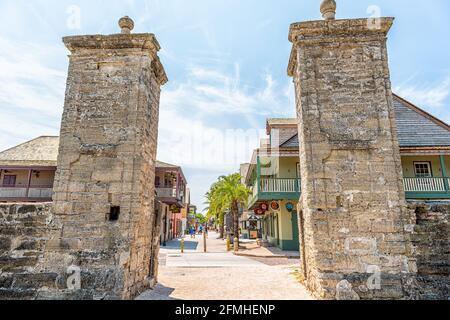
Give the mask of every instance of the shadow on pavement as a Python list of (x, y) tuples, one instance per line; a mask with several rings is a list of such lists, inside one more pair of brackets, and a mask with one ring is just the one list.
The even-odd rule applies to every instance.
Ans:
[(170, 297), (170, 295), (176, 290), (173, 288), (169, 288), (164, 286), (160, 284), (157, 284), (154, 289), (149, 290), (145, 292), (145, 293), (139, 296), (136, 300), (180, 300)]
[[(181, 239), (177, 239), (179, 240), (173, 240), (166, 243), (166, 246), (161, 246), (161, 248), (168, 250), (180, 250), (181, 248)], [(197, 250), (199, 243), (196, 241), (190, 241), (186, 239), (185, 240), (185, 250)]]

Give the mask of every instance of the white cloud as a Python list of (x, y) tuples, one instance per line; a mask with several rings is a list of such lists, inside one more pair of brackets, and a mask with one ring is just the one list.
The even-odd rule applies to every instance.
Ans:
[(281, 87), (267, 71), (260, 80), (266, 84), (261, 88), (255, 89), (244, 84), (241, 79), (241, 69), (239, 64), (234, 64), (234, 68), (227, 73), (221, 71), (216, 68), (193, 67), (187, 68), (188, 76), (186, 82), (174, 84), (169, 87), (163, 89), (161, 100), (158, 159), (182, 166), (185, 171), (193, 171), (198, 172), (193, 176), (188, 176), (193, 197), (193, 202), (201, 208), (204, 201), (203, 196), (213, 182), (221, 175), (237, 172), (241, 163), (249, 162), (254, 149), (258, 147), (261, 138), (265, 138), (265, 121), (266, 117), (287, 116), (294, 116), (295, 106), (292, 102), (292, 90), (291, 83)]
[(408, 83), (395, 87), (395, 92), (401, 96), (411, 100), (419, 105), (426, 106), (434, 108), (439, 108), (443, 107), (445, 102), (450, 95), (450, 76), (442, 82), (437, 84), (433, 84), (427, 83), (419, 85), (417, 84), (411, 85)]
[(235, 64), (234, 74), (230, 75), (213, 69), (207, 69), (199, 67), (192, 67), (187, 70), (189, 77), (187, 82), (177, 85), (174, 89), (163, 91), (164, 108), (171, 108), (180, 110), (190, 108), (196, 112), (200, 112), (208, 114), (251, 114), (257, 116), (272, 116), (278, 114), (293, 114), (294, 106), (288, 106), (285, 102), (289, 102), (285, 88), (280, 87), (270, 74), (264, 74), (265, 88), (254, 90), (240, 82), (240, 66)]
[(2, 138), (0, 142), (0, 149), (4, 149), (40, 135), (57, 135), (64, 100), (65, 74), (57, 68), (51, 66), (55, 56), (66, 57), (63, 47), (44, 46), (26, 42), (21, 42), (0, 37), (0, 86), (0, 109), (2, 113), (0, 120), (0, 130)]

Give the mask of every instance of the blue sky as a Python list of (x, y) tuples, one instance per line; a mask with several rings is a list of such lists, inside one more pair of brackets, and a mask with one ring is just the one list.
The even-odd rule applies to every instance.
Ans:
[[(264, 134), (265, 119), (269, 117), (293, 117), (295, 112), (291, 79), (287, 77), (286, 70), (291, 46), (287, 39), (290, 24), (294, 22), (320, 19), (319, 0), (129, 0), (123, 1), (0, 0), (0, 151), (40, 135), (58, 135), (63, 105), (68, 53), (60, 40), (64, 35), (118, 33), (117, 20), (124, 15), (132, 17), (136, 24), (134, 32), (154, 32), (163, 48), (160, 55), (170, 80), (163, 90), (161, 102), (160, 133), (158, 156), (160, 160), (182, 165), (192, 190), (192, 202), (203, 208), (203, 195), (218, 176), (238, 170), (239, 163), (249, 161), (253, 149)], [(450, 2), (446, 0), (421, 1), (417, 0), (358, 0), (338, 0), (338, 18), (370, 17), (378, 7), (382, 16), (393, 16), (397, 18), (389, 36), (390, 65), (394, 91), (445, 121), (450, 122)]]

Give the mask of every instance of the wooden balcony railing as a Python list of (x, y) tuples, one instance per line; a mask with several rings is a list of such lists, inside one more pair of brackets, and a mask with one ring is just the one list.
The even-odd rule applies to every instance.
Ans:
[(177, 196), (177, 189), (175, 188), (156, 188), (157, 196), (157, 197), (162, 198), (176, 198)]
[(301, 191), (301, 180), (296, 178), (295, 179), (271, 178), (262, 178), (260, 182), (260, 192), (267, 193), (297, 193)]
[(450, 184), (450, 178), (430, 178), (424, 177), (422, 178), (404, 178), (404, 184), (406, 192), (449, 192), (448, 187)]
[(30, 186), (29, 188), (20, 186), (21, 187), (13, 186), (15, 187), (9, 186), (0, 186), (0, 198), (13, 199), (24, 199), (28, 198), (33, 199), (48, 199), (52, 198), (53, 192), (53, 186)]
[(296, 199), (298, 200), (301, 189), (301, 179), (297, 178), (261, 178), (257, 180), (252, 188), (252, 192), (249, 196), (248, 204), (249, 202), (249, 208), (259, 201), (281, 200), (286, 199), (292, 200)]

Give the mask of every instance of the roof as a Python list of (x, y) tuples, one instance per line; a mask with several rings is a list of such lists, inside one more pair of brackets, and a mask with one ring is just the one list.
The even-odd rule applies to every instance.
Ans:
[(156, 168), (172, 168), (176, 169), (180, 167), (172, 164), (171, 164), (159, 161), (156, 161)]
[(297, 126), (298, 124), (298, 120), (293, 118), (272, 118), (267, 120), (266, 131), (267, 129), (267, 134), (270, 134), (270, 129), (273, 127), (290, 127)]
[[(57, 166), (57, 160), (59, 149), (59, 136), (41, 136), (7, 150), (0, 152), (0, 165), (5, 166), (17, 166), (21, 167), (26, 166), (55, 167)], [(156, 161), (156, 168), (163, 169), (170, 169), (179, 170), (182, 175), (184, 180), (187, 181), (181, 168), (181, 167), (171, 164), (159, 161)]]
[(173, 170), (178, 171), (181, 175), (182, 178), (187, 185), (187, 180), (181, 167), (176, 165), (171, 164), (156, 160), (156, 169), (159, 170)]
[(7, 166), (50, 166), (52, 167), (57, 165), (57, 161), (59, 144), (59, 137), (55, 136), (42, 136), (32, 140), (11, 148), (0, 153), (0, 165)]
[[(394, 94), (394, 108), (396, 116), (397, 129), (400, 148), (412, 148), (410, 147), (423, 148), (450, 147), (450, 126), (442, 121), (404, 99)], [(299, 144), (298, 134), (296, 134), (279, 146), (282, 148), (298, 148)]]
[(401, 147), (435, 147), (450, 146), (450, 126), (442, 121), (404, 99), (398, 96), (394, 95), (394, 106), (396, 117), (398, 136), (399, 142)]

